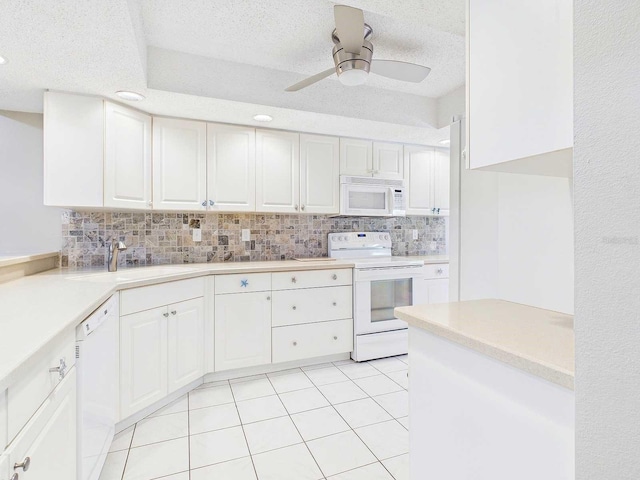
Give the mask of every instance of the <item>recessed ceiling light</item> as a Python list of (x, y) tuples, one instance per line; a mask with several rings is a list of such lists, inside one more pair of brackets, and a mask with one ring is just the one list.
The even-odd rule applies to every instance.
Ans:
[(7, 63), (7, 59), (5, 57), (1, 56), (0, 57), (0, 65), (5, 64)]
[(450, 139), (444, 139), (446, 140), (441, 140), (439, 143), (442, 145), (449, 145), (450, 143)]
[(116, 94), (119, 97), (124, 100), (131, 101), (140, 101), (145, 99), (145, 97), (141, 94), (136, 92), (128, 91), (117, 91)]
[(271, 115), (263, 114), (257, 114), (253, 116), (253, 119), (260, 122), (269, 122), (273, 120), (273, 117), (269, 116)]

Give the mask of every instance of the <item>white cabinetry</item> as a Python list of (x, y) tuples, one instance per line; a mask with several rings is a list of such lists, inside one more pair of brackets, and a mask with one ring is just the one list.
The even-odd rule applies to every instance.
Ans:
[(406, 145), (404, 149), (404, 175), (407, 198), (407, 206), (406, 211), (407, 215), (445, 215), (449, 214), (450, 169), (449, 151), (431, 147)]
[(300, 184), (299, 179), (299, 134), (287, 132), (264, 130), (256, 130), (256, 210), (263, 212), (295, 213), (299, 211)]
[[(571, 151), (573, 144), (573, 3), (569, 0), (533, 0), (510, 2), (495, 0), (468, 0), (467, 27), (468, 62), (467, 105), (468, 160), (471, 168), (486, 167), (507, 171), (563, 176), (571, 174)], [(511, 165), (501, 165), (513, 161)]]
[(424, 276), (423, 283), (424, 293), (427, 303), (446, 303), (450, 301), (449, 296), (449, 264), (431, 264), (423, 266)]
[(206, 210), (207, 202), (206, 196), (207, 184), (206, 163), (206, 123), (179, 119), (159, 118), (153, 118), (153, 205), (155, 209), (162, 210), (201, 211)]
[[(9, 461), (8, 456), (3, 453), (0, 453), (0, 480), (9, 480)], [(3, 446), (4, 448), (4, 443)]]
[[(0, 453), (8, 443), (8, 429), (7, 406), (7, 390), (0, 390)], [(2, 469), (0, 469), (0, 479), (2, 479)]]
[(105, 102), (105, 139), (104, 162), (104, 207), (138, 209), (149, 209), (151, 205), (151, 116), (116, 104)]
[(103, 207), (103, 162), (104, 140), (104, 101), (100, 98), (54, 92), (44, 92), (44, 205), (83, 207)]
[(403, 144), (373, 142), (373, 177), (392, 179), (403, 179)]
[(255, 211), (255, 128), (208, 123), (207, 128), (207, 195), (208, 209), (215, 211)]
[(339, 150), (339, 138), (335, 137), (301, 134), (300, 139), (300, 208), (302, 212), (309, 213), (335, 214), (339, 213), (339, 177), (340, 173)]
[(200, 378), (204, 372), (204, 279), (196, 278), (121, 291), (120, 303), (121, 310), (120, 325), (120, 416), (122, 420), (156, 402), (182, 387)]
[(372, 176), (373, 172), (373, 142), (368, 140), (345, 138), (340, 138), (340, 175), (365, 176)]
[[(61, 381), (25, 427), (10, 445), (6, 452), (11, 469), (10, 473), (17, 473), (20, 480), (67, 480), (76, 478), (76, 380), (75, 369), (72, 368), (65, 378)], [(28, 468), (14, 467), (28, 461)]]

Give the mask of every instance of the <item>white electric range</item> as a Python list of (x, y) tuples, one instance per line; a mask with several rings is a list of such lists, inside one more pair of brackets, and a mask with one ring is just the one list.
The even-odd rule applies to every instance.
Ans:
[(408, 353), (408, 325), (394, 316), (394, 308), (427, 302), (424, 291), (420, 284), (424, 277), (424, 261), (392, 256), (392, 244), (390, 234), (385, 232), (348, 232), (328, 234), (328, 257), (354, 261), (354, 350), (351, 357), (356, 361), (363, 361)]

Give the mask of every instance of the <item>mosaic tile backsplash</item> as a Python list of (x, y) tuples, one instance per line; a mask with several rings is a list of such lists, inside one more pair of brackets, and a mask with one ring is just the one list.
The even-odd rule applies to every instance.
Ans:
[[(74, 268), (106, 265), (107, 245), (114, 236), (125, 243), (129, 249), (120, 253), (118, 265), (125, 266), (213, 262), (279, 260), (301, 257), (327, 257), (327, 234), (334, 232), (357, 231), (386, 231), (392, 234), (394, 255), (438, 255), (446, 253), (446, 232), (445, 219), (441, 217), (405, 217), (383, 218), (361, 217), (331, 217), (323, 215), (178, 213), (83, 212), (65, 211), (62, 218), (63, 242), (61, 253), (61, 266)], [(202, 242), (193, 242), (192, 228), (201, 228)], [(251, 229), (250, 241), (241, 241), (241, 229)], [(412, 239), (412, 229), (417, 229), (419, 233), (417, 241)]]

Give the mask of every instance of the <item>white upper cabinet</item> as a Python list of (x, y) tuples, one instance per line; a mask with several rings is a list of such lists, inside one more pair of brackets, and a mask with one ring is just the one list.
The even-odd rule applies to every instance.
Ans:
[(206, 170), (207, 166), (206, 149), (206, 123), (197, 121), (163, 118), (154, 118), (153, 127), (153, 208), (159, 210), (204, 211), (208, 203), (207, 194), (207, 179)]
[(339, 213), (339, 177), (340, 173), (339, 148), (339, 138), (335, 137), (301, 134), (300, 139), (300, 208), (303, 213), (335, 214)]
[(296, 213), (300, 211), (299, 199), (300, 195), (299, 170), (300, 166), (299, 157), (299, 134), (287, 132), (266, 130), (256, 130), (256, 210), (262, 212)]
[(104, 143), (104, 102), (101, 98), (45, 91), (44, 98), (44, 205), (80, 207), (103, 207), (103, 165)]
[(373, 176), (373, 141), (349, 138), (340, 138), (340, 175), (363, 176)]
[(407, 196), (407, 205), (406, 211), (407, 215), (449, 215), (449, 201), (450, 163), (448, 151), (430, 147), (405, 145), (404, 150), (404, 170), (405, 188)]
[(151, 116), (116, 104), (105, 102), (105, 138), (104, 161), (104, 207), (139, 209), (151, 209)]
[(208, 123), (207, 129), (207, 201), (209, 210), (220, 211), (255, 211), (255, 128)]
[(403, 145), (391, 143), (373, 142), (373, 177), (392, 179), (403, 179)]
[(487, 167), (497, 170), (560, 176), (570, 175), (571, 169), (571, 151), (573, 144), (573, 63), (572, 0), (528, 0), (508, 2), (497, 0), (468, 0), (467, 42), (468, 47), (467, 108), (468, 156), (470, 168)]

